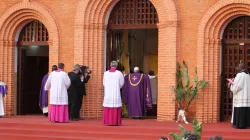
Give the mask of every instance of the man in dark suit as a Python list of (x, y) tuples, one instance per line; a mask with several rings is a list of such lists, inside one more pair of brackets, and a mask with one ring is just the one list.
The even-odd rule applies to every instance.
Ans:
[(71, 81), (71, 85), (68, 89), (68, 99), (69, 103), (68, 104), (69, 110), (69, 114), (70, 120), (74, 121), (78, 121), (79, 119), (78, 115), (79, 109), (80, 100), (82, 92), (82, 88), (84, 84), (84, 78), (79, 76), (78, 74), (80, 70), (80, 66), (78, 64), (74, 66), (73, 71), (68, 73), (68, 75)]
[(81, 69), (82, 69), (81, 72), (82, 70), (80, 77), (84, 78), (83, 79), (82, 89), (81, 87), (80, 91), (80, 96), (79, 100), (80, 100), (78, 105), (77, 118), (80, 120), (82, 120), (85, 119), (80, 117), (80, 112), (82, 105), (83, 96), (86, 96), (86, 92), (85, 83), (87, 83), (90, 78), (89, 74), (87, 73), (85, 69), (87, 68), (86, 66), (82, 66)]

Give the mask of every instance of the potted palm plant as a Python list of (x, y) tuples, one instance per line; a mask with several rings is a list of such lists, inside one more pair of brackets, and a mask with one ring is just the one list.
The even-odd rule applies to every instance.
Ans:
[(193, 131), (188, 132), (184, 126), (180, 125), (179, 126), (181, 130), (181, 133), (180, 134), (171, 132), (171, 133), (168, 134), (174, 139), (172, 140), (184, 140), (182, 139), (186, 136), (184, 135), (191, 134), (195, 134), (197, 136), (198, 140), (201, 140), (202, 132), (202, 123), (198, 122), (196, 118), (197, 117), (195, 117), (192, 124), (193, 128)]
[(194, 78), (191, 83), (189, 78), (188, 69), (187, 65), (186, 65), (185, 61), (182, 62), (183, 66), (183, 73), (181, 70), (181, 65), (178, 61), (177, 65), (177, 69), (176, 73), (177, 83), (173, 88), (174, 93), (175, 97), (174, 101), (175, 101), (178, 106), (179, 111), (178, 113), (177, 122), (179, 121), (181, 117), (185, 123), (188, 123), (186, 119), (186, 114), (188, 111), (188, 109), (191, 104), (194, 100), (194, 99), (198, 97), (198, 95), (199, 91), (206, 87), (208, 83), (208, 81), (204, 80), (198, 80), (197, 72), (197, 68), (195, 68), (195, 74)]

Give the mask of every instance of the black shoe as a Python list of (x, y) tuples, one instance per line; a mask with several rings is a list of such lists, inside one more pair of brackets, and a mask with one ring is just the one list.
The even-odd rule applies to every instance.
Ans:
[(79, 117), (78, 119), (80, 120), (84, 120), (84, 118)]
[(48, 117), (48, 113), (44, 113), (44, 116)]
[(141, 117), (132, 117), (132, 119), (140, 120), (144, 119)]
[(82, 120), (84, 120), (84, 118), (83, 118), (79, 116), (78, 115), (77, 119)]
[(79, 118), (72, 118), (69, 120), (74, 121), (79, 121)]

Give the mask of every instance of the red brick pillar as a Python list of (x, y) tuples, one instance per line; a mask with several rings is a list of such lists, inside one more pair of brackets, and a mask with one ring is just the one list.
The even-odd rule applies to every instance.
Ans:
[(14, 77), (15, 79), (14, 72), (14, 57), (15, 53), (14, 51), (15, 41), (10, 40), (8, 41), (1, 41), (0, 47), (4, 49), (1, 49), (2, 55), (1, 59), (2, 65), (0, 66), (1, 68), (1, 80), (7, 84), (8, 86), (8, 93), (5, 99), (4, 98), (5, 103), (4, 101), (5, 114), (8, 115), (14, 115)]
[(166, 23), (158, 25), (158, 35), (159, 39), (158, 46), (158, 107), (157, 118), (158, 120), (167, 121), (171, 121), (175, 119), (176, 106), (175, 105), (174, 98), (174, 94), (172, 88), (176, 83), (176, 75), (175, 77), (176, 69), (176, 64), (178, 57), (177, 31), (178, 23), (177, 21), (167, 21)]

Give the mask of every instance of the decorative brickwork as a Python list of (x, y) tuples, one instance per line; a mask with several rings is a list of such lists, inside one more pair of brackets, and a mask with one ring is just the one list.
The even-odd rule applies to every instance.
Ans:
[[(104, 70), (105, 64), (105, 33), (109, 15), (112, 9), (118, 0), (87, 0), (83, 1), (80, 1), (77, 8), (75, 26), (74, 63), (82, 63), (89, 66), (93, 69), (93, 73), (90, 81), (87, 87), (87, 95), (84, 101), (84, 109), (83, 113), (84, 117), (91, 118), (98, 118), (102, 117), (102, 111), (103, 93), (102, 78)], [(174, 0), (151, 0), (157, 11), (159, 19), (158, 32), (159, 30), (159, 41), (158, 48), (159, 52), (158, 57), (159, 58), (158, 62), (159, 72), (158, 70), (159, 81), (158, 90), (159, 94), (158, 99), (158, 120), (173, 120), (175, 117), (175, 104), (173, 101), (173, 94), (170, 87), (174, 85), (176, 81), (175, 78), (176, 62), (178, 58), (178, 30), (178, 13), (175, 2)]]
[(40, 21), (47, 27), (49, 34), (49, 58), (50, 56), (49, 65), (57, 64), (59, 59), (59, 37), (57, 25), (55, 19), (50, 11), (42, 5), (34, 2), (30, 2), (26, 0), (24, 2), (16, 4), (10, 8), (1, 16), (0, 21), (0, 76), (3, 81), (7, 83), (9, 87), (9, 91), (7, 96), (5, 100), (5, 110), (8, 115), (13, 115), (15, 111), (14, 108), (15, 95), (14, 94), (14, 64), (15, 48), (17, 39), (23, 25), (28, 22), (35, 19)]
[(201, 20), (198, 29), (197, 55), (198, 74), (200, 78), (204, 79), (209, 80), (209, 87), (205, 89), (202, 95), (199, 100), (197, 100), (196, 110), (197, 118), (201, 121), (207, 123), (214, 122), (218, 122), (220, 119), (220, 59), (220, 55), (221, 51), (220, 50), (221, 44), (222, 34), (227, 23), (233, 19), (240, 16), (245, 15), (250, 15), (250, 0), (220, 0), (210, 8), (205, 14)]
[[(109, 16), (114, 6), (120, 0), (76, 0), (70, 1), (52, 0), (1, 0), (0, 17), (0, 79), (7, 83), (10, 87), (10, 91), (5, 99), (5, 107), (7, 115), (13, 115), (15, 111), (14, 107), (15, 101), (14, 89), (15, 85), (14, 72), (14, 50), (18, 36), (23, 26), (30, 21), (35, 20), (39, 20), (45, 25), (48, 30), (49, 36), (49, 48), (50, 66), (61, 61), (66, 65), (65, 71), (69, 72), (75, 63), (88, 65), (93, 71), (92, 76), (87, 85), (87, 95), (84, 99), (82, 116), (86, 118), (98, 118), (102, 117), (102, 109), (103, 93), (102, 78), (105, 67), (105, 59), (106, 30)], [(200, 79), (209, 80), (209, 86), (203, 92), (202, 96), (190, 106), (189, 113), (193, 115), (196, 114), (199, 120), (206, 123), (211, 122), (218, 122), (220, 118), (220, 57), (221, 37), (224, 29), (231, 20), (239, 16), (246, 15), (250, 15), (250, 0), (204, 0), (196, 1), (192, 0), (188, 1), (164, 0), (150, 0), (157, 12), (159, 20), (158, 27), (158, 70), (159, 81), (158, 120), (173, 120), (175, 117), (175, 105), (173, 101), (173, 94), (170, 87), (174, 85), (176, 81), (175, 77), (176, 65), (176, 60), (185, 60), (192, 71), (195, 66), (198, 66), (198, 74)]]

